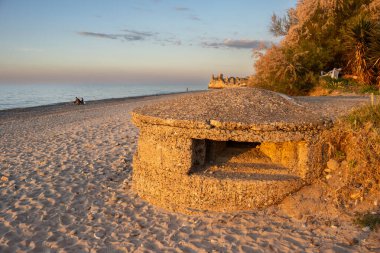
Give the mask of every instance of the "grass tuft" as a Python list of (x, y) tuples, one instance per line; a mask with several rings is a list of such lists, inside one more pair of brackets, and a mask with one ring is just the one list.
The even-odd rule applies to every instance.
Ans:
[(333, 128), (323, 133), (321, 140), (324, 143), (328, 143), (329, 149), (329, 156), (337, 161), (341, 164), (339, 174), (341, 174), (339, 188), (333, 189), (336, 203), (343, 207), (353, 206), (359, 200), (361, 201), (371, 194), (380, 194), (380, 105), (373, 106), (365, 106), (340, 119)]
[(380, 214), (374, 213), (376, 214), (367, 213), (365, 214), (357, 214), (354, 220), (355, 224), (356, 224), (362, 227), (368, 227), (372, 230), (375, 230), (380, 224)]
[(360, 109), (355, 111), (346, 117), (345, 120), (349, 125), (352, 130), (357, 130), (364, 127), (366, 125), (375, 129), (376, 129), (380, 128), (380, 104), (378, 105), (370, 106), (366, 106)]

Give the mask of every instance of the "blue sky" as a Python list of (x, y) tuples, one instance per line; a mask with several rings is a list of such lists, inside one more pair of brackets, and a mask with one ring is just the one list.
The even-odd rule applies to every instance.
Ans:
[(160, 83), (171, 82), (196, 83), (207, 82), (211, 74), (223, 73), (227, 75), (245, 76), (253, 73), (252, 47), (278, 41), (268, 31), (271, 16), (273, 12), (283, 14), (289, 8), (295, 6), (297, 0), (269, 0), (265, 1), (243, 0), (238, 1), (228, 0), (197, 0), (191, 1), (147, 0), (0, 0), (0, 83), (32, 83), (51, 82), (74, 83)]

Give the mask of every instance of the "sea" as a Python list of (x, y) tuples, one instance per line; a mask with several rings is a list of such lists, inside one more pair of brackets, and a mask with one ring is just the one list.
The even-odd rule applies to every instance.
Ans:
[(60, 103), (71, 102), (75, 100), (75, 97), (83, 98), (85, 102), (87, 101), (107, 99), (115, 98), (134, 97), (148, 95), (166, 94), (190, 91), (207, 90), (207, 84), (122, 84), (10, 84), (0, 84), (0, 110), (31, 107), (45, 105)]

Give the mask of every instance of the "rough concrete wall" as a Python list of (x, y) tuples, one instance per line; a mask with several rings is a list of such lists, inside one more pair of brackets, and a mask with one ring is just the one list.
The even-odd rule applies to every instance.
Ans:
[(279, 142), (296, 141), (294, 142), (317, 139), (316, 138), (320, 132), (319, 128), (308, 131), (302, 131), (302, 129), (298, 131), (287, 131), (283, 130), (279, 131), (266, 131), (251, 129), (242, 130), (236, 129), (231, 130), (220, 128), (185, 128), (191, 126), (191, 123), (182, 127), (175, 127), (156, 124), (150, 124), (139, 121), (138, 117), (133, 119), (135, 124), (140, 128), (144, 129), (149, 128), (145, 131), (149, 131), (153, 133), (160, 133), (169, 136), (180, 138), (205, 139), (219, 141), (225, 141), (229, 140), (234, 141), (261, 142)]
[(189, 176), (170, 173), (163, 173), (147, 164), (137, 162), (134, 166), (134, 170), (140, 171), (137, 179), (134, 174), (133, 188), (140, 196), (153, 204), (170, 210), (188, 213), (195, 213), (198, 211), (219, 211), (226, 212), (240, 210), (247, 210), (270, 205), (276, 203), (281, 200), (287, 195), (297, 190), (303, 185), (302, 181), (262, 181), (236, 180), (230, 179), (220, 180), (212, 177), (202, 176), (195, 174)]
[[(133, 189), (143, 198), (154, 204), (171, 210), (192, 213), (203, 210), (220, 211), (228, 211), (243, 210), (266, 206), (277, 202), (290, 193), (295, 191), (305, 184), (303, 180), (292, 178), (285, 180), (252, 180), (225, 178), (221, 179), (205, 174), (188, 174), (196, 163), (202, 164), (207, 154), (205, 149), (207, 145), (205, 140), (194, 140), (183, 134), (177, 129), (169, 131), (163, 126), (146, 126), (141, 128), (137, 152), (134, 158)], [(287, 143), (282, 160), (286, 161), (293, 157), (294, 147)], [(222, 148), (223, 144), (213, 143)]]
[(270, 157), (273, 162), (280, 164), (286, 167), (307, 182), (310, 182), (318, 176), (320, 175), (324, 166), (322, 146), (315, 144), (315, 142), (308, 142), (304, 141), (294, 142), (287, 141), (289, 142), (282, 142), (278, 143), (270, 142), (265, 142), (260, 145), (260, 151), (269, 157)]
[(184, 174), (188, 173), (188, 169), (192, 166), (191, 160), (192, 154), (192, 143), (191, 139), (187, 138), (180, 138), (161, 134), (157, 133), (153, 133), (149, 131), (145, 128), (140, 131), (136, 156), (138, 160), (142, 160), (148, 162), (150, 166), (158, 168), (161, 170), (168, 170), (168, 172), (180, 174)]

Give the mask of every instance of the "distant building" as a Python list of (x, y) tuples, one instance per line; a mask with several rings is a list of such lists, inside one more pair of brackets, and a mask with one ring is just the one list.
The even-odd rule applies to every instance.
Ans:
[(247, 86), (249, 78), (247, 77), (243, 78), (237, 77), (224, 77), (223, 74), (219, 74), (216, 78), (213, 74), (212, 76), (208, 86), (209, 89), (215, 89), (230, 88), (243, 87)]

